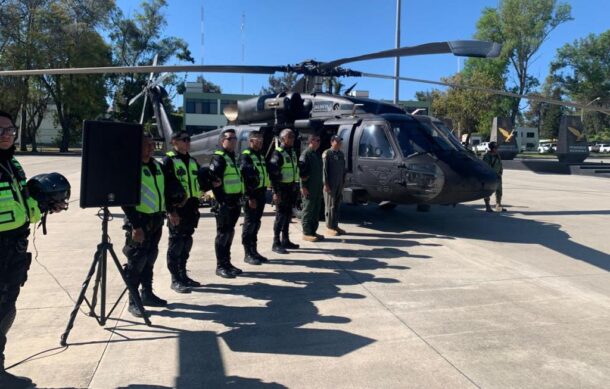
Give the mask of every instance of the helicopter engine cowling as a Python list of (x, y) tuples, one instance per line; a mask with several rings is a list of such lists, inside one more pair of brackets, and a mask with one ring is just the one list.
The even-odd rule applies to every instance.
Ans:
[(238, 101), (237, 106), (237, 123), (242, 123), (263, 122), (281, 124), (289, 124), (298, 119), (307, 118), (312, 104), (305, 104), (299, 93), (288, 93), (283, 92), (277, 95), (266, 95), (245, 100)]

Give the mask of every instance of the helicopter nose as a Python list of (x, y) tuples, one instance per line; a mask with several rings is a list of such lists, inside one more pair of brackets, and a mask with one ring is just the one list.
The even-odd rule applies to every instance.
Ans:
[(496, 173), (492, 170), (482, 161), (472, 158), (466, 159), (462, 158), (459, 160), (447, 160), (443, 167), (447, 178), (441, 195), (436, 199), (438, 203), (445, 204), (451, 204), (472, 201), (491, 196), (495, 191), (498, 184), (498, 179)]

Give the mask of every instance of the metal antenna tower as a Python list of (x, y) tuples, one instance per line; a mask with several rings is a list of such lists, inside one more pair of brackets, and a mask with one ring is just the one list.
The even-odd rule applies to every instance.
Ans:
[(202, 2), (201, 9), (201, 21), (200, 25), (201, 39), (201, 65), (204, 65), (204, 6)]
[[(241, 45), (241, 60), (243, 66), (245, 63), (245, 12), (242, 12), (240, 31)], [(244, 76), (242, 73), (241, 78), (241, 89), (242, 95), (244, 92)]]

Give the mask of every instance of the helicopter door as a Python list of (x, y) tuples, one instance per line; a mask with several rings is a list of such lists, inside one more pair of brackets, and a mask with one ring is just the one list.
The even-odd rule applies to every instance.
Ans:
[(353, 159), (352, 150), (351, 146), (353, 141), (354, 136), (353, 125), (349, 124), (350, 125), (344, 125), (340, 127), (337, 133), (343, 140), (341, 146), (341, 150), (344, 154), (347, 166), (346, 167), (346, 172), (351, 173), (353, 168), (352, 157)]
[(390, 135), (389, 128), (385, 122), (372, 123), (363, 123), (356, 131), (356, 138), (353, 143), (354, 163), (354, 174), (359, 185), (366, 189), (370, 196), (381, 199), (392, 200), (394, 194), (392, 190), (395, 181), (399, 178), (395, 176), (400, 173), (400, 169), (397, 168), (400, 162), (398, 150), (393, 143)]

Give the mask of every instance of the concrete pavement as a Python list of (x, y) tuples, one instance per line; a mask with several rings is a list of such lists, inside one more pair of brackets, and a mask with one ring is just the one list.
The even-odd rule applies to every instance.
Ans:
[[(7, 344), (7, 366), (35, 356), (9, 371), (28, 376), (42, 388), (285, 388), (395, 388), (606, 387), (610, 379), (610, 259), (608, 179), (594, 177), (539, 175), (525, 171), (505, 170), (504, 189), (508, 213), (485, 214), (481, 201), (452, 207), (433, 207), (430, 213), (417, 213), (412, 206), (385, 211), (374, 206), (342, 208), (347, 234), (315, 244), (300, 241), (300, 224), (291, 224), (294, 239), (302, 248), (282, 257), (270, 252), (273, 221), (270, 208), (264, 218), (259, 246), (272, 262), (261, 266), (244, 265), (238, 225), (232, 262), (244, 270), (244, 275), (232, 281), (214, 276), (214, 220), (204, 208), (189, 265), (191, 276), (205, 285), (187, 296), (173, 293), (165, 263), (167, 232), (163, 236), (155, 271), (155, 291), (171, 303), (167, 309), (152, 308), (152, 328), (127, 313), (124, 298), (104, 328), (83, 313), (78, 315), (66, 350), (57, 346), (101, 236), (101, 221), (96, 217), (97, 209), (79, 209), (80, 158), (24, 156), (20, 158), (29, 177), (42, 172), (59, 171), (74, 185), (70, 211), (49, 217), (47, 237), (36, 231), (35, 242), (38, 253), (18, 301), (18, 315)], [(123, 238), (119, 208), (111, 209), (116, 218), (110, 225), (110, 234), (121, 262)], [(122, 289), (118, 274), (109, 264), (109, 300), (116, 298)]]

